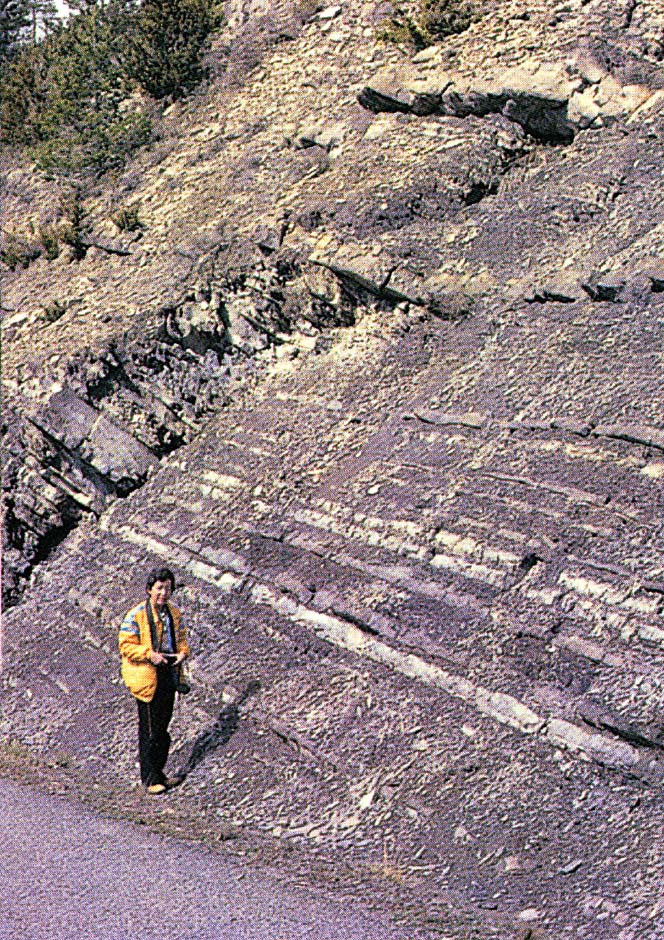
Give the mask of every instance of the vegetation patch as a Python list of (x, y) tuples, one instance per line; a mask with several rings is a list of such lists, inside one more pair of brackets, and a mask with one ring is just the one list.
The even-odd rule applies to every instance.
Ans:
[(53, 220), (36, 223), (31, 221), (21, 230), (14, 228), (3, 233), (3, 240), (0, 249), (0, 259), (11, 271), (19, 267), (26, 268), (38, 258), (44, 256), (50, 261), (57, 259), (65, 246), (71, 248), (71, 260), (80, 260), (85, 256), (89, 243), (84, 239), (88, 232), (86, 221), (87, 214), (84, 209), (79, 190), (61, 199), (57, 217)]
[(3, 231), (3, 240), (0, 249), (0, 261), (13, 272), (17, 267), (28, 268), (31, 262), (40, 257), (42, 250), (38, 243), (33, 229), (27, 233), (20, 233), (15, 229), (8, 231)]
[(42, 248), (48, 260), (54, 260), (59, 256), (61, 249), (59, 232), (56, 223), (47, 223), (38, 227), (37, 234), (37, 239), (39, 244)]
[(134, 206), (130, 207), (121, 207), (110, 215), (111, 220), (120, 232), (133, 232), (141, 230), (144, 227), (140, 220), (138, 207)]
[(202, 59), (210, 34), (221, 26), (223, 21), (222, 10), (209, 0), (144, 0), (138, 9), (126, 34), (123, 49), (125, 68), (128, 77), (138, 83), (142, 89), (154, 98), (175, 100), (184, 96), (208, 75)]
[(30, 763), (32, 760), (32, 754), (29, 748), (12, 736), (0, 741), (0, 758), (3, 763)]
[(80, 191), (76, 191), (69, 196), (63, 198), (60, 205), (62, 216), (59, 227), (60, 237), (63, 243), (71, 248), (74, 259), (80, 260), (85, 256), (88, 246), (84, 237), (88, 231), (86, 220), (87, 214), (83, 206)]
[(47, 324), (52, 324), (61, 318), (67, 311), (67, 306), (65, 302), (54, 300), (43, 307), (40, 319)]
[(71, 176), (97, 175), (123, 166), (133, 151), (151, 141), (150, 98), (174, 100), (189, 93), (207, 74), (203, 61), (210, 35), (223, 21), (214, 0), (111, 0), (105, 3), (91, 1), (64, 22), (54, 19), (39, 40), (17, 27), (11, 43), (0, 47), (0, 127), (4, 144), (24, 150), (41, 169)]
[(437, 43), (448, 36), (460, 33), (467, 29), (473, 21), (479, 18), (479, 9), (469, 0), (421, 0), (417, 16), (413, 18), (407, 10), (399, 6), (395, 7), (394, 13), (382, 23), (376, 37), (382, 41), (408, 45), (419, 51)]

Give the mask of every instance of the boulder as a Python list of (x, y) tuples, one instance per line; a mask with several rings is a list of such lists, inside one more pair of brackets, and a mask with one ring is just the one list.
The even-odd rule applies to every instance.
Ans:
[(594, 273), (587, 279), (581, 282), (581, 286), (591, 299), (597, 301), (605, 301), (614, 302), (618, 301), (625, 287), (626, 283), (625, 279), (616, 276)]

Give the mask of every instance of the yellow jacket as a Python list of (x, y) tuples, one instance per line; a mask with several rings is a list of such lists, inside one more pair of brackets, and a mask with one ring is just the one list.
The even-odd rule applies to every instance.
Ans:
[[(136, 698), (145, 702), (152, 701), (157, 688), (157, 667), (151, 663), (149, 657), (152, 647), (150, 628), (147, 612), (147, 601), (143, 601), (128, 612), (124, 619), (119, 632), (119, 648), (122, 659), (121, 672), (124, 683)], [(182, 624), (181, 612), (169, 603), (168, 608), (172, 617), (176, 642), (176, 652), (185, 652), (185, 657), (189, 655), (189, 648), (185, 629)], [(155, 622), (158, 641), (161, 642), (164, 626), (161, 619), (155, 611)]]

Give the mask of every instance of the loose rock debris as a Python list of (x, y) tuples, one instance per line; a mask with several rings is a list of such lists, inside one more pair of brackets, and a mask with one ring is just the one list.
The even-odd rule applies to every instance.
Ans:
[[(294, 27), (290, 11), (236, 16), (226, 77), (208, 95), (174, 105), (163, 132), (178, 137), (151, 167), (149, 154), (117, 182), (124, 198), (139, 205), (145, 228), (139, 243), (114, 237), (113, 251), (89, 249), (80, 261), (49, 263), (41, 258), (3, 278), (3, 380), (8, 415), (4, 466), (7, 594), (1, 719), (4, 763), (29, 766), (116, 813), (136, 809), (154, 824), (276, 864), (288, 877), (334, 881), (441, 937), (658, 937), (662, 870), (662, 12), (651, 2), (607, 10), (605, 4), (495, 4), (465, 33), (416, 55), (375, 41), (373, 4), (340, 8)], [(115, 632), (121, 611), (142, 591), (142, 570), (167, 558), (177, 569), (194, 647), (192, 693), (179, 707), (175, 760), (189, 771), (162, 809), (144, 806), (135, 779), (133, 743), (125, 737), (131, 705), (117, 681)], [(30, 204), (20, 195), (28, 184), (44, 211), (58, 199), (50, 184), (17, 167), (10, 172), (5, 213), (22, 225)], [(92, 241), (111, 246), (100, 205), (91, 205)], [(57, 301), (62, 315), (44, 327), (41, 308)], [(274, 42), (287, 18), (289, 41)]]

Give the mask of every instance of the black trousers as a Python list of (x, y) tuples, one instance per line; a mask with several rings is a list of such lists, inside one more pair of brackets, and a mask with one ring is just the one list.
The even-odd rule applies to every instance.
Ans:
[(167, 761), (171, 740), (168, 729), (172, 716), (175, 697), (175, 692), (163, 676), (162, 671), (158, 669), (158, 683), (154, 698), (148, 703), (137, 700), (139, 723), (139, 756), (141, 780), (145, 786), (162, 783), (166, 780), (163, 771)]

